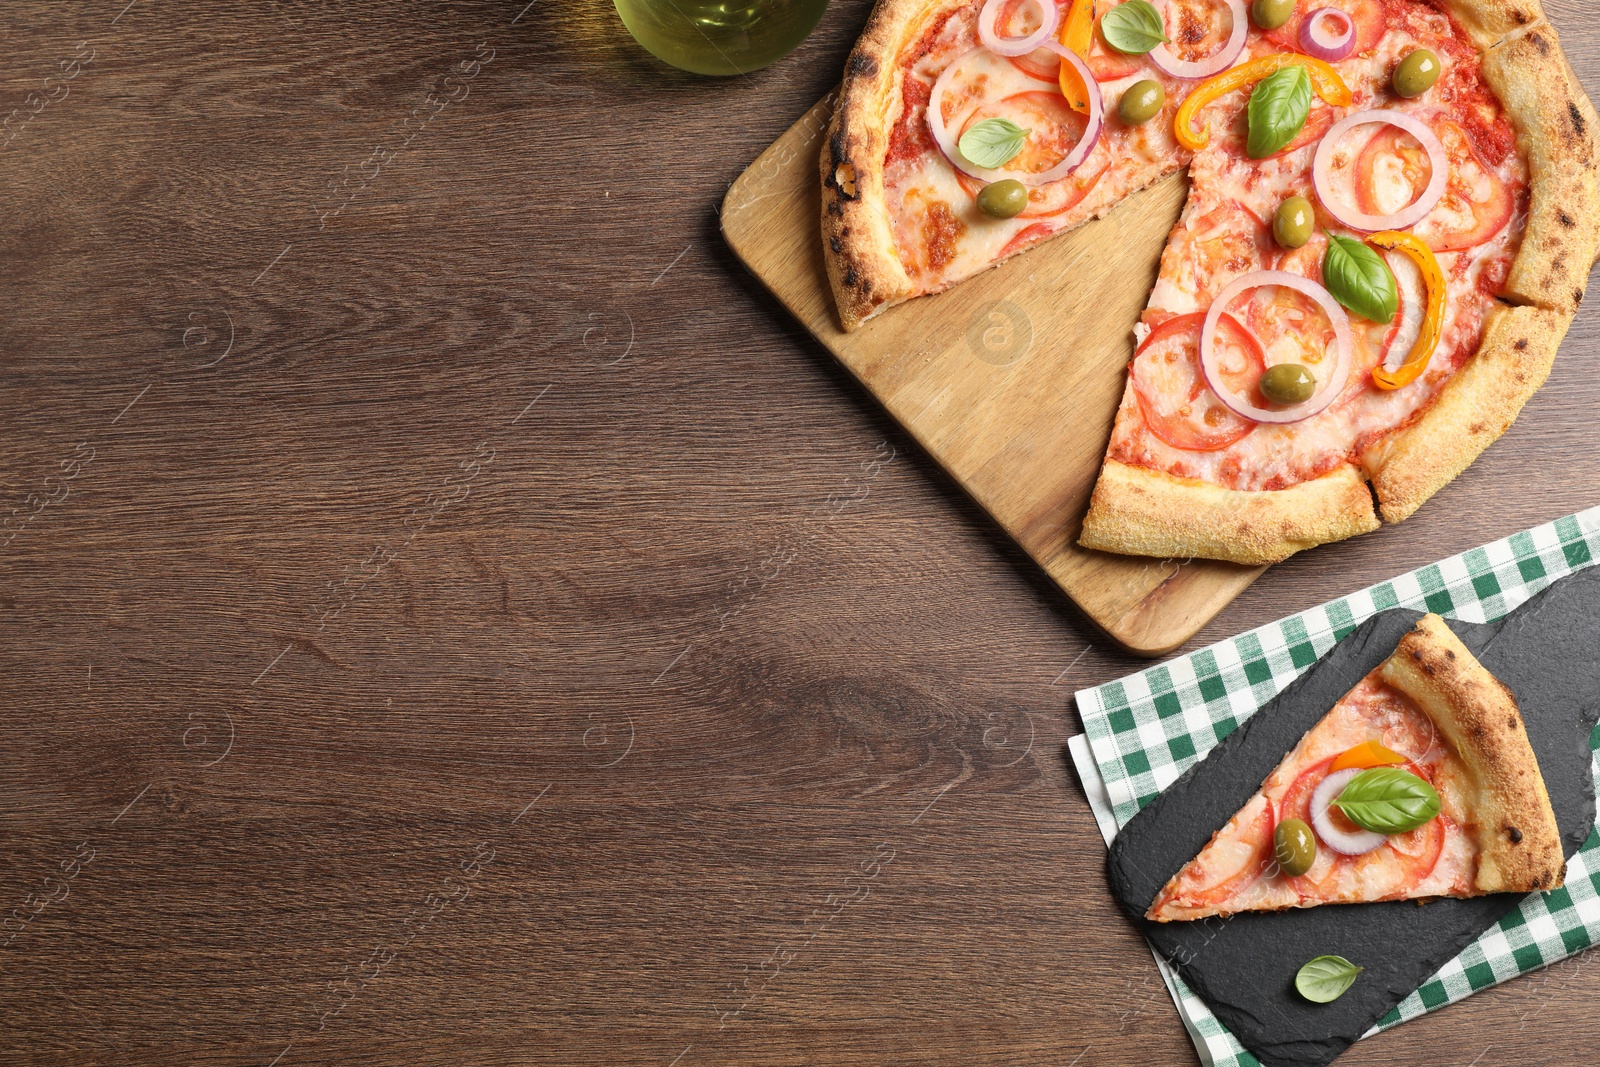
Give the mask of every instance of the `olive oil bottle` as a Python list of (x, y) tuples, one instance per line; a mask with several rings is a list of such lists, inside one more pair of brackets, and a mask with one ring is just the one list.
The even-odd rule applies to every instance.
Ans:
[(813, 30), (827, 7), (828, 0), (613, 0), (620, 17), (631, 35), (655, 56), (676, 67), (696, 73), (727, 76), (758, 70), (789, 53)]

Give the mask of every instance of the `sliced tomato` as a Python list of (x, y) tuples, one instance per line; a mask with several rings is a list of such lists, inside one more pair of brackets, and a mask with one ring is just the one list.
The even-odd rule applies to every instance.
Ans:
[(1175, 904), (1181, 907), (1220, 906), (1249, 888), (1269, 869), (1276, 821), (1271, 803), (1259, 794), (1216, 835), (1199, 856), (1181, 871), (1170, 890), (1162, 894), (1152, 907)]
[(1354, 174), (1354, 188), (1358, 209), (1365, 214), (1382, 215), (1398, 212), (1416, 200), (1431, 179), (1433, 167), (1429, 155), (1411, 134), (1392, 125), (1384, 125), (1372, 134), (1357, 156)]
[(1430, 874), (1440, 858), (1448, 831), (1448, 819), (1442, 813), (1418, 828), (1403, 834), (1391, 835), (1384, 849), (1390, 849), (1398, 859), (1398, 869), (1403, 876), (1388, 894), (1390, 898), (1401, 899)]
[[(1050, 223), (1040, 222), (1028, 226), (1016, 233), (1001, 249), (995, 259), (1003, 259), (1050, 235), (1055, 229)], [(1026, 210), (1023, 215), (1027, 214)]]
[(1265, 34), (1266, 39), (1281, 48), (1298, 52), (1303, 51), (1299, 38), (1300, 24), (1304, 17), (1313, 11), (1327, 7), (1335, 7), (1352, 16), (1356, 30), (1356, 54), (1366, 53), (1376, 47), (1383, 37), (1386, 27), (1386, 18), (1383, 4), (1378, 0), (1298, 0), (1295, 12), (1284, 25)]
[(1516, 204), (1516, 191), (1499, 178), (1478, 152), (1463, 126), (1439, 116), (1432, 123), (1451, 165), (1445, 192), (1440, 202), (1412, 231), (1438, 253), (1470, 248), (1490, 240), (1503, 230), (1512, 218)]
[(1278, 152), (1265, 158), (1274, 159), (1320, 141), (1335, 121), (1333, 108), (1323, 103), (1318, 99), (1310, 111), (1307, 119), (1300, 132), (1291, 142)]
[[(1441, 854), (1447, 830), (1445, 817), (1441, 815), (1407, 834), (1391, 835), (1383, 845), (1361, 856), (1346, 856), (1320, 845), (1313, 867), (1304, 875), (1288, 879), (1302, 899), (1329, 899), (1337, 896), (1340, 885), (1357, 879), (1364, 890), (1377, 894), (1368, 899), (1393, 899), (1403, 897), (1432, 871)], [(1315, 789), (1328, 775), (1336, 757), (1330, 757), (1303, 771), (1288, 788), (1281, 803), (1280, 817), (1285, 820), (1293, 818), (1312, 824), (1310, 804)], [(1403, 767), (1426, 780), (1431, 779), (1426, 768), (1408, 760)], [(1349, 829), (1356, 829), (1338, 810), (1330, 810), (1329, 818)], [(1393, 728), (1384, 732), (1384, 745), (1390, 746), (1392, 734), (1408, 733), (1406, 729), (1390, 723)]]
[[(1412, 230), (1437, 253), (1474, 247), (1494, 237), (1509, 223), (1515, 208), (1515, 192), (1499, 178), (1477, 152), (1464, 127), (1439, 113), (1425, 116), (1439, 138), (1451, 166), (1442, 201)], [(1394, 126), (1383, 126), (1371, 136), (1357, 156), (1353, 178), (1357, 205), (1364, 214), (1388, 214), (1400, 210), (1419, 196), (1432, 177), (1432, 162), (1415, 138)]]
[[(1130, 369), (1136, 400), (1147, 426), (1155, 436), (1172, 447), (1189, 451), (1219, 451), (1250, 434), (1257, 424), (1230, 411), (1206, 384), (1199, 365), (1199, 340), (1205, 313), (1193, 313), (1168, 319), (1154, 328), (1137, 350)], [(1233, 316), (1224, 314), (1219, 319), (1218, 343), (1228, 346), (1221, 361), (1224, 373), (1237, 383), (1240, 392), (1251, 396), (1265, 366), (1261, 345)]]
[(1270, 265), (1276, 258), (1276, 248), (1267, 225), (1252, 211), (1236, 201), (1229, 200), (1182, 224), (1174, 233), (1162, 261), (1163, 274), (1193, 293), (1199, 302), (1205, 303), (1238, 276)]
[(1097, 31), (1090, 54), (1085, 61), (1097, 82), (1107, 82), (1119, 80), (1140, 72), (1146, 68), (1140, 57), (1125, 55), (1108, 48), (1099, 36)]
[(1247, 320), (1251, 330), (1264, 348), (1267, 367), (1287, 362), (1298, 363), (1308, 368), (1319, 380), (1329, 375), (1336, 360), (1334, 327), (1325, 310), (1315, 300), (1303, 293), (1281, 286), (1259, 288), (1248, 295)]
[[(1123, 55), (1107, 48), (1097, 34), (1092, 40), (1090, 53), (1084, 60), (1096, 82), (1110, 82), (1125, 78), (1146, 69), (1139, 56)], [(1010, 62), (1022, 73), (1044, 82), (1059, 83), (1061, 59), (1054, 51), (1041, 48), (1022, 56), (1010, 57)]]
[[(1053, 166), (1079, 142), (1086, 128), (1087, 118), (1074, 111), (1059, 92), (1035, 90), (1016, 94), (978, 108), (963, 125), (963, 129), (986, 118), (1004, 117), (1031, 131), (1022, 151), (1006, 165), (1006, 169), (1027, 173), (1036, 173)], [(1068, 177), (1029, 189), (1029, 206), (1017, 217), (1038, 218), (1056, 215), (1068, 210), (1084, 198), (1111, 165), (1111, 151), (1101, 138), (1084, 162)], [(975, 197), (986, 183), (958, 171), (955, 177), (968, 194)]]

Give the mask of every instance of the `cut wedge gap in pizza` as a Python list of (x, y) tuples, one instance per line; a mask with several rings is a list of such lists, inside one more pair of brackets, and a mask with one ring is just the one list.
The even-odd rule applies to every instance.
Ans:
[(1533, 749), (1511, 692), (1478, 662), (1439, 616), (1429, 614), (1401, 639), (1394, 653), (1347, 693), (1298, 743), (1234, 817), (1163, 887), (1145, 915), (1156, 922), (1187, 921), (1242, 912), (1405, 899), (1422, 900), (1553, 889), (1563, 883), (1565, 869), (1559, 832)]
[[(1190, 189), (1135, 335), (1124, 391), (1078, 541), (1085, 548), (1125, 554), (1265, 564), (1408, 517), (1504, 432), (1546, 376), (1578, 305), (1600, 240), (1595, 116), (1536, 0), (1298, 0), (1288, 21), (1269, 30), (1250, 23), (1244, 0), (880, 0), (851, 57), (820, 160), (822, 252), (844, 329), (853, 330), (891, 306), (941, 291), (1104, 214), (1163, 177), (1187, 169)], [(1053, 357), (1074, 359), (1072, 338), (1064, 338)], [(1059, 299), (1075, 298), (1068, 274)]]

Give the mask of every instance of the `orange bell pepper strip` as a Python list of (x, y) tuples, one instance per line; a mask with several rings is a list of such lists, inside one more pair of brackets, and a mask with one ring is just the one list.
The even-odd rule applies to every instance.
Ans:
[(1446, 283), (1442, 269), (1434, 254), (1425, 242), (1414, 234), (1396, 231), (1384, 231), (1367, 236), (1368, 243), (1378, 248), (1401, 251), (1418, 266), (1427, 292), (1427, 305), (1418, 337), (1405, 361), (1392, 371), (1379, 365), (1372, 370), (1373, 383), (1381, 390), (1398, 389), (1416, 380), (1426, 368), (1440, 338), (1445, 311)]
[[(1074, 0), (1064, 21), (1059, 36), (1060, 44), (1080, 57), (1087, 58), (1093, 33), (1093, 0)], [(1088, 100), (1087, 89), (1076, 69), (1069, 62), (1062, 62), (1060, 66), (1059, 81), (1061, 92), (1072, 109), (1082, 114), (1088, 114)]]
[(1352, 93), (1335, 68), (1323, 61), (1301, 54), (1280, 53), (1260, 57), (1215, 75), (1203, 82), (1186, 98), (1176, 114), (1174, 125), (1176, 138), (1184, 147), (1197, 151), (1209, 143), (1209, 128), (1203, 127), (1197, 129), (1192, 125), (1200, 110), (1229, 92), (1251, 86), (1277, 71), (1293, 65), (1303, 66), (1307, 71), (1314, 91), (1328, 104), (1339, 107), (1349, 107), (1353, 100)]
[(1374, 767), (1395, 765), (1406, 762), (1406, 757), (1391, 750), (1374, 740), (1369, 740), (1348, 749), (1336, 757), (1330, 768), (1330, 772), (1351, 768), (1365, 769)]

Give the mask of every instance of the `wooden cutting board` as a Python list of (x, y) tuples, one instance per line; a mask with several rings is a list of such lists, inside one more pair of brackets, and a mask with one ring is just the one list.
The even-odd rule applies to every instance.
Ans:
[(1104, 218), (1035, 248), (942, 294), (914, 300), (885, 312), (852, 334), (841, 330), (824, 270), (819, 235), (818, 156), (833, 98), (818, 103), (760, 156), (730, 187), (722, 211), (722, 231), (738, 257), (855, 376), (1109, 637), (1133, 653), (1157, 656), (1182, 644), (1266, 569), (1211, 561), (1160, 560), (1087, 551), (1075, 543), (1106, 445), (1134, 346), (1132, 330), (1154, 284), (1161, 250), (1182, 206), (1187, 182), (1177, 174), (1128, 199)]

